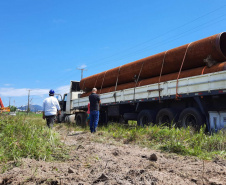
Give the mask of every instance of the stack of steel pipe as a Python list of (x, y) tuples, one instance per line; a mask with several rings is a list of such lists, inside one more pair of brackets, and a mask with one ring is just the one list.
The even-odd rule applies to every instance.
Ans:
[(98, 93), (103, 93), (135, 87), (171, 80), (209, 73), (214, 72), (221, 71), (226, 69), (226, 63), (220, 63), (226, 61), (226, 32), (223, 32), (179, 47), (148, 57), (105, 71), (82, 79), (80, 83), (80, 88), (87, 93), (85, 93), (82, 96), (84, 97), (89, 95), (92, 88), (95, 87), (98, 89)]

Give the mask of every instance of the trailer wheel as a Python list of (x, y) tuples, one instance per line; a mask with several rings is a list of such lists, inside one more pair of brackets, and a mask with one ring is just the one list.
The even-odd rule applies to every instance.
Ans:
[(173, 109), (165, 108), (163, 109), (161, 109), (158, 113), (156, 117), (156, 123), (160, 125), (164, 125), (169, 126), (175, 121), (177, 121), (176, 114), (174, 110)]
[(204, 125), (205, 121), (205, 119), (201, 112), (196, 108), (195, 108), (189, 107), (191, 108), (187, 108), (182, 111), (179, 117), (179, 126), (180, 126), (185, 128), (189, 126), (193, 128), (195, 131), (199, 131), (202, 125)]
[(140, 126), (144, 127), (146, 124), (147, 126), (154, 122), (155, 114), (153, 111), (149, 110), (142, 110), (138, 115), (137, 123), (139, 127)]
[(76, 117), (76, 125), (84, 127), (86, 126), (86, 114), (82, 113), (78, 113)]

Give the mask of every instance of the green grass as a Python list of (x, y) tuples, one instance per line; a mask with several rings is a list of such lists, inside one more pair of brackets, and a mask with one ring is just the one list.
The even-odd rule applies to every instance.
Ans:
[(67, 152), (65, 148), (59, 139), (59, 135), (52, 130), (48, 129), (45, 125), (45, 121), (36, 115), (32, 115), (28, 116), (26, 115), (8, 116), (2, 115), (0, 118), (0, 163), (6, 162), (12, 160), (16, 161), (22, 158), (27, 158), (25, 157), (33, 158), (39, 160), (61, 160), (65, 158)]
[(42, 118), (42, 114), (37, 114), (33, 112), (28, 112), (30, 113), (24, 112), (17, 112), (16, 115), (23, 116), (25, 116), (31, 118), (37, 117)]
[(176, 153), (182, 155), (196, 156), (202, 159), (212, 159), (216, 157), (220, 157), (226, 159), (226, 135), (225, 131), (220, 131), (211, 135), (205, 132), (205, 128), (201, 128), (200, 132), (195, 132), (190, 128), (185, 129), (183, 128), (180, 129), (172, 126), (171, 128), (165, 127), (161, 127), (156, 125), (147, 127), (140, 127), (127, 125), (127, 126), (114, 123), (107, 126), (99, 127), (97, 131), (102, 132), (101, 137), (106, 137), (109, 139), (121, 140), (125, 144), (129, 143), (133, 144), (137, 144), (143, 147), (148, 147), (150, 148), (172, 153)]
[[(172, 126), (172, 128), (155, 126), (141, 127), (137, 127), (135, 122), (129, 122), (129, 125), (123, 125), (115, 123), (108, 124), (107, 126), (99, 126), (98, 131), (94, 138), (96, 141), (103, 142), (107, 142), (118, 141), (125, 144), (134, 144), (171, 153), (176, 153), (182, 155), (196, 156), (203, 159), (211, 159), (218, 157), (226, 159), (226, 132), (221, 131), (212, 135), (210, 135), (204, 132), (205, 128), (202, 128), (200, 132), (193, 132), (191, 128), (184, 129), (180, 129)], [(29, 114), (20, 114), (16, 116), (10, 116), (4, 115), (0, 116), (0, 164), (11, 160), (14, 161), (20, 161), (18, 160), (25, 157), (33, 158), (39, 160), (63, 160), (67, 159), (68, 147), (64, 146), (62, 142), (60, 142), (58, 133), (53, 130), (48, 129), (44, 120), (43, 120), (41, 115)], [(79, 130), (83, 130), (85, 128), (77, 127), (71, 127), (70, 125), (66, 125), (70, 129)], [(62, 124), (58, 125), (59, 129), (66, 126)], [(88, 131), (90, 130), (87, 126), (84, 130)]]

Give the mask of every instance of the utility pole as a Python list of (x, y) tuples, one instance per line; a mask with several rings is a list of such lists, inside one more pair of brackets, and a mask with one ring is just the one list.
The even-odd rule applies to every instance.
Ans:
[(9, 106), (10, 108), (10, 103), (11, 97), (9, 97)]
[(77, 67), (77, 70), (81, 70), (81, 79), (83, 79), (83, 71), (87, 71), (88, 70), (84, 68), (86, 67)]
[(32, 90), (28, 90), (28, 101), (27, 114), (28, 114), (30, 110), (29, 106), (30, 100), (30, 91)]

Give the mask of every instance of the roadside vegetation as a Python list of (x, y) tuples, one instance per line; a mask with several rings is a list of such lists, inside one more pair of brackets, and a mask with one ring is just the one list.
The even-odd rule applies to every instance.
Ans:
[[(205, 128), (201, 128), (200, 132), (194, 132), (192, 128), (177, 128), (173, 126), (171, 128), (164, 126), (156, 126), (158, 125), (143, 127), (138, 127), (135, 125), (122, 125), (114, 123), (106, 126), (99, 127), (98, 131), (102, 137), (112, 138), (116, 140), (121, 141), (125, 144), (129, 143), (133, 144), (137, 144), (141, 146), (159, 150), (171, 153), (176, 153), (182, 155), (196, 156), (202, 159), (210, 160), (218, 157), (226, 159), (226, 134), (225, 130), (217, 133), (209, 134), (205, 132)], [(105, 138), (103, 141), (107, 141)], [(102, 141), (101, 137), (99, 140)]]
[(21, 114), (16, 116), (0, 115), (0, 163), (13, 160), (13, 161), (17, 161), (21, 158), (27, 158), (25, 157), (33, 158), (37, 160), (52, 160), (65, 159), (67, 151), (61, 142), (60, 143), (59, 135), (55, 132), (49, 129), (45, 126), (45, 122), (42, 120), (40, 115), (31, 114), (27, 115), (25, 114)]
[[(205, 132), (205, 127), (201, 128), (200, 132), (196, 132), (191, 128), (178, 128), (174, 126), (169, 127), (165, 126), (161, 126), (153, 125), (144, 127), (140, 127), (136, 126), (136, 122), (131, 121), (128, 125), (124, 125), (116, 123), (112, 123), (105, 126), (99, 126), (95, 137), (95, 141), (100, 142), (105, 142), (107, 143), (113, 140), (118, 141), (124, 144), (134, 144), (138, 145), (142, 147), (147, 147), (153, 149), (159, 150), (170, 153), (175, 153), (180, 155), (189, 156), (195, 156), (201, 159), (209, 160), (213, 159), (218, 158), (226, 159), (226, 130), (222, 130), (216, 133), (210, 134)], [(82, 127), (75, 127), (75, 130), (82, 130)], [(87, 126), (84, 130), (88, 131), (89, 129)]]
[[(181, 155), (196, 156), (202, 159), (210, 160), (216, 158), (226, 159), (226, 135), (225, 131), (220, 131), (211, 135), (205, 132), (203, 127), (199, 132), (195, 132), (190, 128), (184, 129), (180, 129), (173, 126), (171, 128), (162, 126), (155, 126), (137, 127), (135, 122), (130, 122), (129, 126), (115, 123), (111, 123), (106, 126), (99, 126), (96, 134), (92, 137), (95, 142), (102, 142), (107, 143), (118, 142), (122, 144), (136, 144), (140, 146), (172, 153), (176, 153)], [(66, 124), (55, 124), (55, 129), (51, 130), (47, 128), (41, 115), (31, 114), (20, 114), (16, 116), (12, 116), (0, 115), (0, 163), (3, 163), (9, 161), (17, 161), (21, 158), (33, 158), (37, 160), (45, 160), (49, 161), (54, 160), (66, 160), (70, 149), (65, 146), (60, 140), (60, 135), (54, 130), (66, 129), (67, 126), (69, 130), (89, 132), (89, 127), (83, 128)]]

